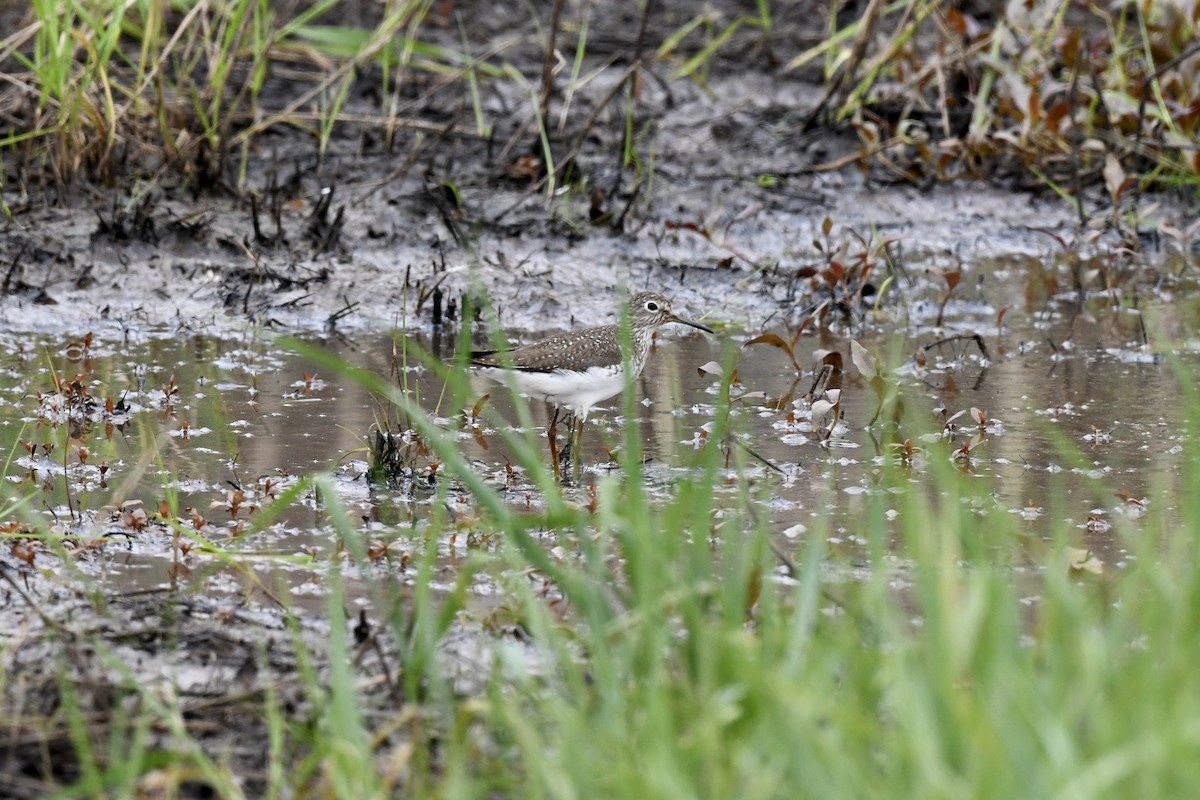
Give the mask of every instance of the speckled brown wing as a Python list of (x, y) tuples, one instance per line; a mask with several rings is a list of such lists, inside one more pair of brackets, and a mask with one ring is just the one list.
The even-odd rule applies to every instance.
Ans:
[(516, 370), (531, 372), (550, 372), (563, 369), (581, 371), (593, 366), (620, 364), (621, 358), (617, 326), (603, 326), (594, 328), (552, 336), (508, 351), (496, 350), (471, 352), (470, 363), (475, 366), (486, 367), (505, 367), (510, 364)]

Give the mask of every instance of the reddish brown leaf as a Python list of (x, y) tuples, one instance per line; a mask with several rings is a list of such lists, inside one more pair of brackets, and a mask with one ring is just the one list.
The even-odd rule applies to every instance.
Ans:
[(510, 176), (515, 179), (529, 179), (531, 182), (536, 180), (542, 170), (542, 162), (540, 158), (530, 154), (526, 154), (514, 160), (507, 165), (507, 170)]
[(667, 220), (664, 224), (668, 230), (686, 230), (694, 232), (702, 236), (707, 240), (711, 241), (711, 234), (694, 223), (687, 222), (679, 223)]
[(946, 10), (944, 17), (947, 26), (952, 30), (960, 37), (966, 36), (966, 23), (961, 12), (954, 8), (950, 8)]
[(818, 349), (813, 352), (813, 361), (823, 366), (827, 365), (840, 372), (844, 367), (844, 357), (839, 351)]
[(478, 419), (484, 406), (490, 397), (490, 394), (483, 394), (477, 401), (473, 407), (471, 414), (472, 420)]
[(1070, 104), (1064, 99), (1051, 106), (1046, 115), (1044, 126), (1052, 133), (1059, 134), (1062, 120), (1066, 118), (1070, 110)]
[(1070, 246), (1062, 236), (1051, 230), (1043, 227), (1029, 226), (1028, 230), (1044, 234), (1055, 240), (1064, 251), (1069, 250)]
[(168, 568), (168, 577), (173, 581), (190, 578), (192, 574), (191, 570), (185, 565), (181, 563), (173, 563)]
[(759, 344), (766, 344), (780, 349), (784, 351), (799, 372), (800, 367), (795, 358), (792, 348), (789, 343), (776, 334), (772, 333), (765, 333), (744, 343), (743, 347), (747, 347)]
[(611, 213), (607, 210), (605, 202), (605, 192), (603, 188), (597, 187), (593, 192), (591, 196), (589, 212), (589, 219), (593, 222), (606, 222), (611, 220)]

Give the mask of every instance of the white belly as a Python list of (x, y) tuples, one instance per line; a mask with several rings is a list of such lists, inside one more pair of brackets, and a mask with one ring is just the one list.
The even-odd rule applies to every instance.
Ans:
[(584, 372), (563, 370), (552, 372), (533, 372), (509, 371), (498, 368), (474, 368), (476, 372), (498, 382), (508, 384), (511, 380), (523, 394), (572, 410), (584, 420), (595, 405), (620, 393), (624, 385), (624, 370), (618, 367), (592, 368)]

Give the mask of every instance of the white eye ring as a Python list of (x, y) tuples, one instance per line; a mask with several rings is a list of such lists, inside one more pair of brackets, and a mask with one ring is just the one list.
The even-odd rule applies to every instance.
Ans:
[(645, 307), (647, 311), (655, 312), (659, 310), (659, 306), (655, 301), (651, 300), (652, 301), (647, 301)]

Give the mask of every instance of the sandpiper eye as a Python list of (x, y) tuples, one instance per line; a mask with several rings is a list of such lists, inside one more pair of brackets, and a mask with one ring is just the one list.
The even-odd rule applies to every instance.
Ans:
[(658, 302), (652, 301), (647, 301), (645, 306), (648, 311), (655, 312), (659, 310)]

